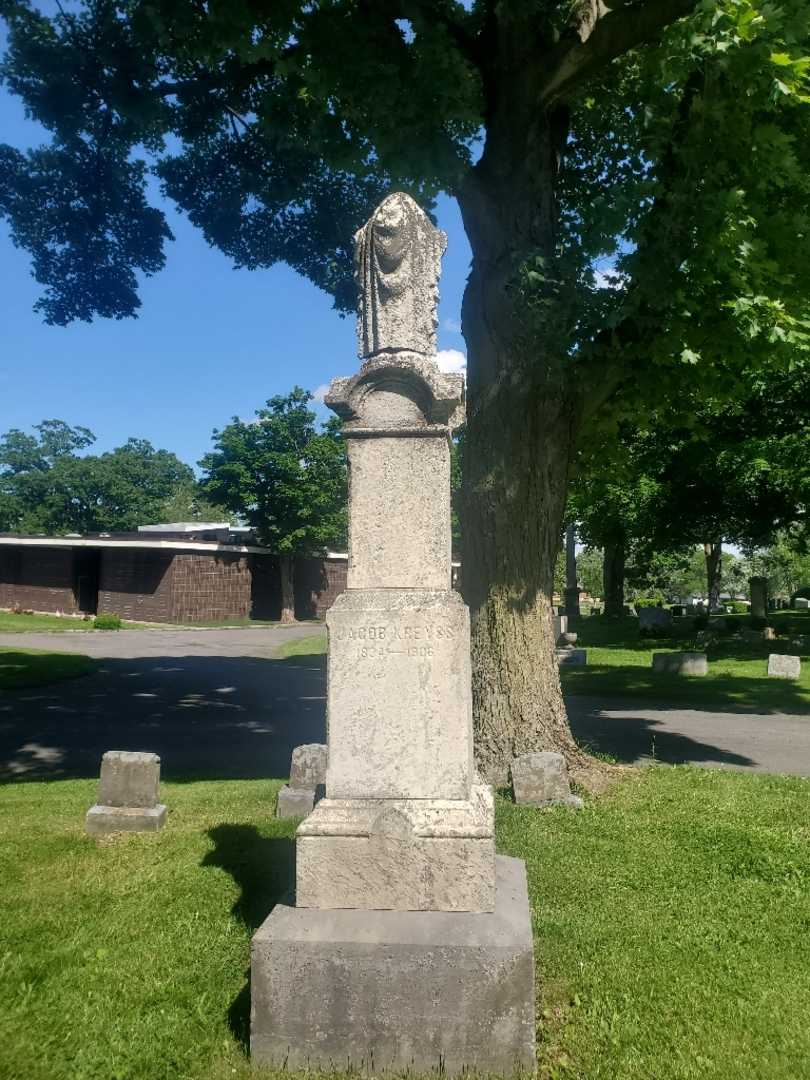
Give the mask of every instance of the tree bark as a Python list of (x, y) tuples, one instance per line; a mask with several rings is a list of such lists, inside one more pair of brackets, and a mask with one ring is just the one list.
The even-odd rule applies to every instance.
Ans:
[[(568, 357), (558, 341), (533, 324), (515, 298), (516, 271), (526, 258), (554, 261), (556, 208), (554, 191), (560, 140), (565, 138), (567, 116), (538, 113), (535, 98), (521, 84), (504, 88), (502, 100), (494, 103), (484, 153), (457, 195), (474, 257), (461, 312), (468, 353), (467, 418), (462, 492), (464, 591), (471, 613), (474, 729), (477, 761), (481, 773), (496, 786), (507, 782), (511, 759), (530, 750), (555, 750), (564, 754), (574, 777), (586, 783), (593, 762), (577, 746), (570, 731), (560, 685), (551, 612), (555, 564), (562, 528), (570, 464), (581, 411)], [(518, 81), (530, 74), (516, 43), (506, 64)]]
[(710, 612), (719, 606), (719, 598), (721, 583), (721, 570), (722, 540), (714, 540), (703, 544), (706, 567), (707, 581), (708, 607)]
[(605, 602), (605, 616), (621, 616), (624, 611), (624, 597), (626, 552), (624, 542), (620, 540), (604, 546), (603, 579)]
[(294, 574), (294, 560), (292, 556), (282, 555), (280, 559), (281, 601), (281, 615), (280, 620), (282, 624), (291, 624), (295, 622)]

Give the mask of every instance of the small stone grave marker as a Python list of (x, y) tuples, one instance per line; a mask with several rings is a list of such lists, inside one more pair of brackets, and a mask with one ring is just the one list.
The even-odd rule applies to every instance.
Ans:
[(769, 677), (795, 680), (799, 678), (801, 673), (801, 664), (800, 657), (792, 655), (778, 654), (770, 654), (768, 658), (768, 666), (767, 673)]
[(282, 787), (279, 792), (277, 806), (277, 817), (282, 818), (304, 816), (312, 811), (319, 795), (318, 789), (325, 784), (327, 763), (327, 745), (314, 743), (297, 746), (292, 752), (290, 776), (290, 783)]
[(157, 831), (165, 824), (167, 807), (158, 802), (160, 773), (160, 759), (157, 754), (144, 752), (108, 751), (102, 757), (98, 802), (88, 811), (86, 818), (86, 831), (93, 835), (129, 831)]
[(565, 758), (561, 753), (543, 751), (527, 753), (513, 760), (511, 770), (514, 794), (516, 803), (541, 807), (556, 805), (566, 805), (576, 808), (581, 808), (583, 803), (581, 798), (571, 793)]
[(698, 676), (704, 676), (708, 674), (708, 662), (706, 653), (688, 651), (690, 652), (662, 652), (653, 654), (652, 663), (652, 670), (656, 672)]

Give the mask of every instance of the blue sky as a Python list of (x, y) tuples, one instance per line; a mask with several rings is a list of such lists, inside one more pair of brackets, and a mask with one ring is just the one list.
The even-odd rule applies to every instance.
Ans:
[[(32, 308), (41, 291), (31, 276), (29, 256), (13, 247), (3, 221), (0, 229), (0, 433), (14, 426), (25, 429), (45, 418), (57, 418), (89, 427), (97, 436), (97, 452), (119, 445), (129, 436), (144, 437), (193, 465), (210, 447), (211, 431), (235, 415), (247, 418), (270, 396), (288, 391), (295, 383), (314, 391), (338, 375), (352, 374), (357, 367), (353, 319), (339, 318), (329, 297), (284, 265), (263, 271), (235, 270), (171, 204), (163, 203), (176, 241), (168, 245), (166, 269), (142, 283), (140, 317), (121, 321), (98, 319), (93, 324), (76, 323), (66, 328), (45, 326)], [(439, 223), (449, 237), (441, 282), (439, 350), (464, 350), (459, 324), (461, 299), (471, 256), (454, 199), (443, 199), (439, 208)], [(19, 100), (0, 89), (0, 140), (23, 149), (46, 141), (41, 127), (27, 120)], [(451, 353), (447, 362), (459, 362)]]

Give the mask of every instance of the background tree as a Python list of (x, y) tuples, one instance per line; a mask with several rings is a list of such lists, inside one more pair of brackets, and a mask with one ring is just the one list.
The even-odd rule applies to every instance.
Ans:
[(347, 520), (347, 486), (345, 446), (339, 434), (339, 421), (335, 417), (317, 431), (315, 414), (307, 407), (313, 395), (297, 386), (288, 395), (272, 397), (250, 423), (236, 418), (222, 430), (213, 432), (215, 449), (201, 460), (203, 494), (217, 504), (226, 507), (254, 528), (261, 542), (279, 554), (281, 571), (281, 622), (295, 621), (293, 566), (294, 555), (321, 555), (329, 546), (345, 547)]
[(2, 528), (29, 533), (59, 534), (133, 530), (139, 525), (165, 521), (164, 511), (167, 501), (174, 497), (178, 489), (194, 484), (193, 471), (168, 450), (155, 450), (147, 440), (131, 438), (122, 446), (101, 455), (79, 454), (95, 441), (95, 437), (87, 428), (70, 426), (59, 420), (48, 420), (35, 427), (36, 436), (13, 429), (0, 438), (0, 510), (3, 514)]
[[(333, 294), (341, 310), (353, 306), (350, 237), (385, 192), (402, 187), (429, 208), (439, 190), (457, 197), (473, 253), (461, 320), (468, 350), (468, 410), (462, 507), (466, 597), (471, 607), (476, 745), (480, 766), (492, 780), (504, 780), (511, 756), (528, 749), (559, 747), (578, 773), (587, 763), (568, 730), (554, 658), (549, 605), (572, 457), (581, 433), (693, 385), (730, 387), (751, 368), (786, 367), (807, 344), (810, 267), (810, 156), (806, 0), (628, 0), (608, 6), (595, 0), (473, 0), (399, 0), (201, 4), (193, 0), (92, 0), (47, 19), (22, 0), (0, 0), (11, 36), (4, 81), (51, 134), (51, 144), (26, 153), (0, 147), (0, 202), (15, 243), (28, 249), (44, 291), (38, 307), (49, 322), (131, 314), (138, 308), (137, 274), (158, 271), (170, 233), (162, 213), (146, 201), (148, 173), (156, 172), (166, 192), (236, 265), (258, 268), (284, 260)], [(615, 288), (601, 288), (593, 267), (613, 259)]]

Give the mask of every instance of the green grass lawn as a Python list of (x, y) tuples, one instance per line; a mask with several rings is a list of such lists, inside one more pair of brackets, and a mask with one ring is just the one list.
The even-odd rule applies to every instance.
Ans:
[[(20, 614), (7, 611), (0, 611), (0, 633), (48, 632), (53, 631), (59, 632), (74, 631), (90, 632), (94, 630), (92, 618), (86, 619), (70, 616), (62, 616), (43, 614)], [(149, 624), (123, 621), (121, 629), (139, 629), (145, 627)]]
[(300, 638), (295, 638), (283, 643), (276, 651), (274, 655), (276, 659), (283, 659), (293, 663), (308, 666), (317, 666), (325, 663), (326, 643), (326, 633), (320, 633)]
[[(568, 693), (636, 699), (654, 699), (676, 705), (702, 705), (720, 709), (733, 708), (810, 714), (810, 620), (804, 612), (773, 613), (768, 619), (780, 636), (774, 641), (742, 641), (723, 635), (707, 645), (697, 640), (689, 619), (676, 620), (673, 637), (654, 640), (639, 637), (637, 619), (581, 618), (574, 628), (580, 637), (577, 644), (589, 651), (587, 668), (562, 668), (563, 686)], [(709, 675), (701, 677), (678, 676), (651, 672), (652, 652), (675, 650), (706, 651), (709, 664)], [(767, 658), (770, 653), (791, 653), (802, 657), (802, 675), (796, 682), (767, 677)], [(747, 616), (732, 617), (742, 628), (750, 625)], [(716, 626), (719, 620), (712, 619), (709, 626)]]
[[(526, 859), (536, 939), (540, 1078), (566, 1080), (792, 1080), (807, 1075), (810, 1058), (810, 789), (807, 781), (692, 769), (660, 767), (637, 772), (579, 813), (498, 804), (498, 849)], [(0, 1078), (13, 1080), (248, 1080), (251, 1071), (245, 1048), (249, 1011), (247, 973), (250, 936), (285, 890), (292, 870), (294, 823), (273, 818), (276, 781), (203, 782), (162, 785), (170, 812), (167, 828), (159, 835), (130, 835), (97, 844), (83, 833), (83, 815), (97, 794), (93, 781), (50, 781), (0, 786)]]
[(94, 663), (89, 657), (78, 654), (53, 652), (29, 649), (17, 649), (2, 647), (0, 651), (0, 690), (12, 689), (43, 685), (86, 674), (93, 669)]

